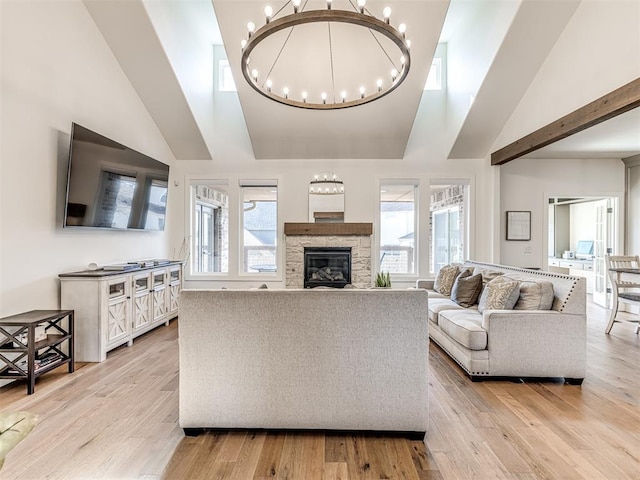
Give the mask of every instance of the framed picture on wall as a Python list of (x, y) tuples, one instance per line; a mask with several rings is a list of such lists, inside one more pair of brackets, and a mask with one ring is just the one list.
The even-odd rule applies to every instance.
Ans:
[(531, 241), (531, 211), (506, 211), (506, 240), (519, 241)]

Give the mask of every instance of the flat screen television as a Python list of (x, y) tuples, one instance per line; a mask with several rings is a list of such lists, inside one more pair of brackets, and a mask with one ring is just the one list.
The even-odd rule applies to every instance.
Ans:
[(64, 227), (88, 227), (127, 230), (164, 230), (165, 226), (168, 186), (169, 166), (73, 122), (70, 145), (64, 223)]

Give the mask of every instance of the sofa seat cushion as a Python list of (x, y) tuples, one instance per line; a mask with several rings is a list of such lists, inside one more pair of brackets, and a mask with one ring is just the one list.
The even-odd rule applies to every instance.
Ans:
[(449, 297), (433, 290), (426, 290), (428, 291), (429, 299), (444, 298), (449, 298)]
[(441, 330), (458, 343), (463, 346), (471, 350), (483, 350), (487, 348), (487, 332), (482, 327), (482, 320), (483, 316), (477, 310), (471, 309), (461, 309), (459, 310), (448, 310), (440, 312), (438, 316), (438, 324)]
[(440, 312), (447, 310), (459, 310), (464, 308), (457, 304), (449, 298), (431, 298), (430, 296), (428, 307), (428, 319), (434, 323), (438, 324), (438, 317)]

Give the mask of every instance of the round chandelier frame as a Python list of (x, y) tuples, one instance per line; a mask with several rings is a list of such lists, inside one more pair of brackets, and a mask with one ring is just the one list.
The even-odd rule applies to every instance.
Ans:
[[(318, 110), (331, 110), (354, 107), (368, 103), (386, 96), (397, 88), (405, 79), (410, 69), (410, 43), (405, 37), (404, 30), (402, 33), (388, 23), (388, 17), (383, 20), (362, 12), (330, 9), (324, 10), (296, 11), (292, 14), (273, 20), (268, 18), (266, 24), (254, 32), (250, 30), (248, 39), (243, 44), (241, 63), (241, 68), (244, 78), (252, 88), (262, 95), (276, 102), (298, 108)], [(273, 92), (270, 87), (259, 84), (256, 72), (250, 69), (250, 54), (266, 38), (282, 30), (310, 23), (331, 23), (329, 22), (345, 23), (363, 27), (386, 36), (397, 46), (401, 54), (401, 66), (399, 71), (394, 69), (396, 76), (392, 74), (391, 83), (388, 88), (383, 88), (379, 80), (377, 90), (367, 95), (361, 90), (359, 97), (348, 101), (344, 97), (339, 101), (330, 102), (325, 100), (321, 103), (317, 103), (289, 98), (288, 93), (284, 95), (279, 95)]]
[(334, 172), (326, 171), (315, 175), (309, 185), (309, 193), (317, 195), (331, 195), (344, 194), (344, 183)]

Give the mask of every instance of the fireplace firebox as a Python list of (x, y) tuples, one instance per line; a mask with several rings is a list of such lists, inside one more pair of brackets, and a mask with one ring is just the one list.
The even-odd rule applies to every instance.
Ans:
[(351, 283), (351, 258), (352, 256), (351, 247), (304, 247), (304, 288), (312, 288), (322, 286), (326, 286), (338, 288), (344, 288), (344, 286)]

